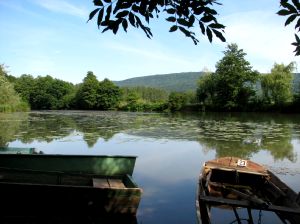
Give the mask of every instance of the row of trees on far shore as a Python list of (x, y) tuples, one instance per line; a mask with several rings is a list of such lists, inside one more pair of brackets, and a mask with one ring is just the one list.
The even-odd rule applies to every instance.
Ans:
[(262, 74), (252, 69), (250, 63), (245, 59), (246, 53), (235, 44), (229, 44), (222, 59), (217, 63), (215, 73), (207, 72), (200, 78), (197, 90), (183, 93), (181, 92), (168, 92), (164, 90), (150, 87), (118, 87), (111, 81), (107, 79), (99, 81), (93, 72), (89, 71), (81, 83), (76, 85), (59, 79), (56, 79), (48, 75), (44, 77), (40, 76), (35, 78), (31, 75), (25, 74), (17, 78), (7, 73), (4, 65), (0, 65), (0, 112), (11, 111), (22, 111), (30, 109), (43, 110), (77, 109), (90, 110), (115, 110), (138, 111), (177, 111), (185, 109), (194, 110), (233, 111), (299, 111), (300, 101), (300, 87), (299, 83), (293, 85), (295, 82), (293, 72), (296, 66), (293, 62), (287, 65), (274, 63), (274, 66), (269, 74)]
[(200, 78), (197, 91), (197, 98), (203, 109), (222, 111), (276, 111), (280, 110), (293, 111), (298, 110), (299, 100), (299, 95), (300, 83), (296, 83), (296, 89), (293, 90), (294, 77), (293, 72), (295, 69), (295, 63), (293, 62), (287, 65), (275, 63), (269, 74), (262, 74), (252, 69), (250, 63), (245, 59), (246, 53), (235, 44), (230, 44), (224, 53), (224, 57), (216, 64), (216, 70), (214, 73), (206, 72), (206, 74)]
[[(34, 110), (56, 110), (71, 109), (94, 110), (115, 110), (138, 111), (170, 111), (179, 109), (186, 104), (188, 94), (182, 93), (169, 93), (165, 90), (148, 87), (118, 87), (111, 81), (107, 79), (100, 81), (97, 78), (91, 71), (88, 72), (82, 83), (76, 85), (59, 79), (56, 79), (48, 75), (44, 77), (40, 76), (35, 78), (31, 75), (24, 74), (17, 78), (7, 74), (3, 65), (1, 65), (0, 86), (0, 94), (7, 97), (2, 97), (0, 103), (0, 112), (23, 111), (30, 108)], [(176, 98), (180, 99), (177, 103)], [(8, 108), (7, 105), (13, 105)], [(19, 104), (24, 107), (18, 106)]]

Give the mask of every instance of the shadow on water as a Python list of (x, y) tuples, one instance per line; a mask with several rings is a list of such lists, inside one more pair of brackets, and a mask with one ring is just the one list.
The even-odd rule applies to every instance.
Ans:
[(2, 217), (0, 218), (0, 222), (3, 224), (73, 224), (77, 223), (84, 224), (109, 224), (113, 223), (126, 224), (137, 224), (137, 218), (135, 217), (120, 217), (105, 215), (103, 215), (99, 217), (95, 217), (82, 214), (80, 215), (76, 214), (69, 216), (65, 215), (57, 216), (53, 215), (49, 215), (45, 216), (37, 214), (30, 214), (32, 215), (20, 216), (8, 216)]

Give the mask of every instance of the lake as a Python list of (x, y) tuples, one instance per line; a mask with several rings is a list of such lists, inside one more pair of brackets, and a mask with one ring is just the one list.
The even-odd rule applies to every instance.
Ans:
[[(137, 223), (197, 223), (195, 204), (197, 185), (201, 167), (205, 161), (223, 156), (236, 156), (250, 159), (266, 166), (292, 188), (295, 192), (300, 192), (300, 116), (288, 114), (224, 113), (170, 114), (121, 112), (83, 111), (33, 111), (28, 113), (22, 113), (0, 114), (0, 146), (21, 147), (33, 147), (46, 154), (126, 155), (133, 155), (138, 157), (136, 163), (133, 178), (144, 191), (137, 216)], [(231, 223), (235, 218), (216, 209), (212, 212), (217, 215), (213, 222), (217, 223)], [(261, 216), (262, 223), (281, 223), (274, 217), (267, 213)]]

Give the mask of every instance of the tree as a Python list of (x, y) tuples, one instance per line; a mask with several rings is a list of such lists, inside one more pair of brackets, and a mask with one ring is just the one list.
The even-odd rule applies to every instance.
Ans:
[(15, 92), (13, 84), (8, 81), (7, 77), (7, 73), (4, 67), (4, 65), (0, 65), (0, 112), (6, 112), (19, 111), (28, 110), (29, 108), (27, 104), (23, 102), (17, 93)]
[(224, 57), (216, 64), (216, 72), (213, 74), (209, 74), (203, 77), (199, 82), (199, 86), (197, 91), (199, 100), (203, 102), (208, 101), (212, 103), (215, 107), (221, 110), (240, 110), (244, 108), (255, 94), (254, 85), (258, 78), (258, 72), (252, 70), (249, 62), (245, 59), (246, 53), (244, 53), (242, 49), (238, 49), (238, 45), (234, 44), (227, 45), (227, 49), (224, 53)]
[[(128, 1), (118, 0), (114, 1), (108, 0), (93, 0), (94, 4), (97, 8), (90, 13), (88, 21), (92, 19), (97, 15), (97, 24), (99, 29), (103, 27), (102, 33), (110, 29), (115, 34), (117, 33), (120, 25), (122, 26), (125, 32), (127, 32), (128, 24), (136, 28), (141, 28), (149, 39), (152, 37), (151, 29), (145, 25), (145, 23), (149, 24), (150, 20), (158, 16), (163, 13), (167, 16), (166, 21), (172, 24), (171, 25), (169, 32), (179, 31), (188, 37), (192, 39), (196, 45), (199, 41), (196, 37), (196, 34), (192, 31), (192, 27), (196, 25), (200, 27), (202, 34), (207, 36), (210, 42), (212, 42), (213, 34), (222, 41), (225, 42), (223, 34), (225, 26), (219, 23), (216, 18), (217, 12), (213, 7), (221, 4), (214, 0), (185, 1), (179, 0), (136, 0)], [(142, 20), (146, 22), (143, 23)]]
[(215, 94), (216, 86), (216, 82), (214, 79), (215, 76), (211, 73), (208, 72), (201, 76), (198, 82), (198, 87), (196, 92), (197, 96), (197, 99), (201, 104), (206, 105), (212, 105), (213, 103), (213, 99)]
[(95, 109), (97, 105), (97, 92), (99, 87), (99, 83), (96, 76), (92, 73), (94, 72), (89, 71), (83, 81), (78, 90), (76, 98), (77, 98), (77, 102), (80, 109)]
[(187, 103), (187, 95), (186, 97), (185, 93), (173, 92), (171, 92), (169, 96), (168, 103), (167, 103), (169, 111), (177, 111), (183, 108)]
[(271, 73), (266, 75), (262, 76), (261, 80), (261, 84), (263, 95), (264, 100), (267, 102), (276, 106), (281, 106), (286, 103), (291, 102), (292, 98), (292, 83), (293, 77), (292, 73), (295, 68), (295, 63), (291, 63), (285, 66), (284, 64), (277, 64), (275, 63), (271, 71)]
[(114, 84), (114, 83), (107, 79), (104, 79), (104, 80), (100, 82), (98, 87), (97, 94), (97, 108), (103, 110), (111, 109), (116, 107), (120, 101), (121, 99), (121, 91), (119, 87)]
[(66, 102), (65, 96), (71, 93), (74, 89), (73, 84), (57, 79), (55, 79), (48, 75), (44, 77), (40, 76), (34, 78), (30, 75), (23, 75), (17, 79), (16, 84), (16, 89), (20, 94), (24, 100), (25, 100), (30, 104), (33, 109), (64, 109)]
[(16, 91), (19, 93), (23, 100), (24, 100), (29, 103), (31, 102), (31, 98), (34, 93), (35, 80), (33, 76), (25, 74), (23, 74), (15, 81), (15, 85), (14, 86)]
[(124, 98), (128, 98), (126, 97), (133, 93), (139, 98), (147, 103), (152, 103), (163, 102), (167, 101), (169, 95), (167, 91), (163, 89), (150, 87), (144, 86), (136, 86), (132, 87), (122, 87), (123, 97)]

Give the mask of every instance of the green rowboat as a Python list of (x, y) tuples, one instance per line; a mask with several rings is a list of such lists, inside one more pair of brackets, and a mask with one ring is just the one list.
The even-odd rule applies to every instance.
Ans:
[(92, 215), (109, 214), (136, 215), (142, 193), (142, 189), (133, 181), (132, 176), (135, 164), (136, 157), (132, 156), (124, 156), (58, 155), (36, 154), (25, 153), (23, 154), (15, 153), (0, 153), (0, 202), (3, 214), (10, 215), (24, 215), (33, 210), (41, 214), (48, 213), (69, 214), (74, 214), (79, 213)]

